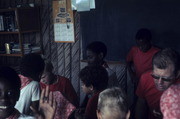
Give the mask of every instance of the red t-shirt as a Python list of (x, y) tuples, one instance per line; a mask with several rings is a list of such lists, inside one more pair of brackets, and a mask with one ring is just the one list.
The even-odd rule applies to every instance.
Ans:
[[(79, 102), (78, 104), (78, 98), (76, 93), (71, 83), (67, 78), (57, 75), (58, 82), (54, 84), (50, 85), (49, 86), (50, 91), (60, 91), (65, 98), (73, 104), (73, 105), (78, 106)], [(47, 85), (41, 82), (40, 83), (41, 89), (46, 87)]]
[(149, 108), (150, 110), (149, 114), (150, 119), (153, 119), (153, 115), (152, 112), (154, 109), (160, 111), (160, 98), (163, 92), (158, 90), (157, 89), (154, 83), (154, 81), (151, 75), (151, 73), (153, 72), (149, 71), (143, 74), (142, 75), (137, 88), (136, 92), (137, 96), (146, 100)]
[(152, 58), (154, 54), (160, 50), (161, 49), (156, 48), (152, 46), (147, 52), (142, 52), (137, 46), (133, 46), (135, 47), (132, 47), (126, 58), (127, 62), (133, 62), (135, 68), (136, 74), (136, 75), (139, 79), (141, 75), (145, 72), (152, 69)]
[(85, 119), (97, 119), (97, 117), (96, 113), (98, 101), (99, 93), (101, 92), (98, 92), (92, 96), (88, 101), (85, 112)]

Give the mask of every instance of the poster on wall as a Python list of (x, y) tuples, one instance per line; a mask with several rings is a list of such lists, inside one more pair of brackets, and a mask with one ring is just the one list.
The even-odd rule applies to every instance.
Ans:
[(71, 8), (71, 0), (59, 0), (57, 1), (53, 1), (53, 15), (54, 31), (54, 36), (55, 42), (73, 42), (75, 41), (74, 34), (74, 25), (73, 12)]

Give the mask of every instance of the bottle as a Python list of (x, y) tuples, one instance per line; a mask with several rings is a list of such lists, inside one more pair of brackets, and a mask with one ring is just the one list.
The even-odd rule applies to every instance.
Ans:
[(5, 46), (6, 54), (10, 54), (11, 53), (10, 48), (10, 44), (9, 43), (5, 43)]

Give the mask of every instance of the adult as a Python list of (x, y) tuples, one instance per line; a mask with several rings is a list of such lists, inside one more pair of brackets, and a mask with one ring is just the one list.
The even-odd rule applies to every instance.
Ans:
[[(160, 109), (160, 98), (163, 92), (167, 89), (173, 84), (177, 82), (177, 78), (179, 70), (179, 57), (178, 53), (173, 50), (169, 48), (165, 48), (154, 55), (153, 58), (152, 62), (153, 66), (153, 70), (145, 73), (145, 74), (142, 75), (136, 91), (136, 95), (137, 94), (139, 98), (138, 99), (136, 111), (136, 115), (137, 119), (149, 118), (150, 119), (156, 119), (162, 118), (162, 115)], [(148, 114), (148, 118), (147, 116)]]

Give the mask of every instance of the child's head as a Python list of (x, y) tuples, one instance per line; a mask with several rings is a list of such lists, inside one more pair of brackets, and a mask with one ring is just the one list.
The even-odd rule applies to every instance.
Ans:
[(140, 28), (136, 34), (136, 38), (135, 36), (136, 40), (137, 45), (142, 52), (147, 52), (151, 47), (151, 37), (152, 39), (151, 31), (145, 28), (142, 28), (141, 30)]
[(126, 95), (122, 89), (118, 88), (110, 88), (112, 89), (107, 89), (100, 93), (98, 101), (98, 106), (97, 115), (98, 119), (128, 119), (129, 117), (129, 113), (128, 108), (127, 99)]
[(91, 94), (95, 91), (100, 91), (106, 88), (108, 83), (108, 74), (106, 70), (106, 69), (99, 65), (100, 66), (87, 66), (81, 70), (79, 74), (79, 78), (81, 79), (82, 83), (82, 87), (83, 91), (87, 94)]
[(42, 72), (43, 72), (44, 66), (44, 61), (41, 57), (40, 55), (36, 54), (31, 53), (33, 54), (28, 54), (22, 57), (20, 64), (20, 73), (24, 76), (32, 78), (33, 80), (40, 81), (40, 78), (39, 77)]
[(53, 67), (52, 63), (50, 61), (46, 61), (45, 64), (44, 70), (41, 76), (41, 82), (47, 84), (47, 85), (52, 84), (54, 80)]
[(102, 42), (98, 41), (94, 41), (96, 42), (93, 42), (86, 47), (86, 51), (88, 63), (90, 65), (101, 65), (101, 64), (103, 61), (107, 53), (107, 49), (106, 45)]
[(21, 84), (20, 79), (17, 74), (12, 68), (8, 67), (0, 67), (0, 118), (2, 119), (6, 118), (11, 115), (14, 110), (14, 107), (16, 103), (16, 101), (18, 101), (20, 94), (20, 88)]

